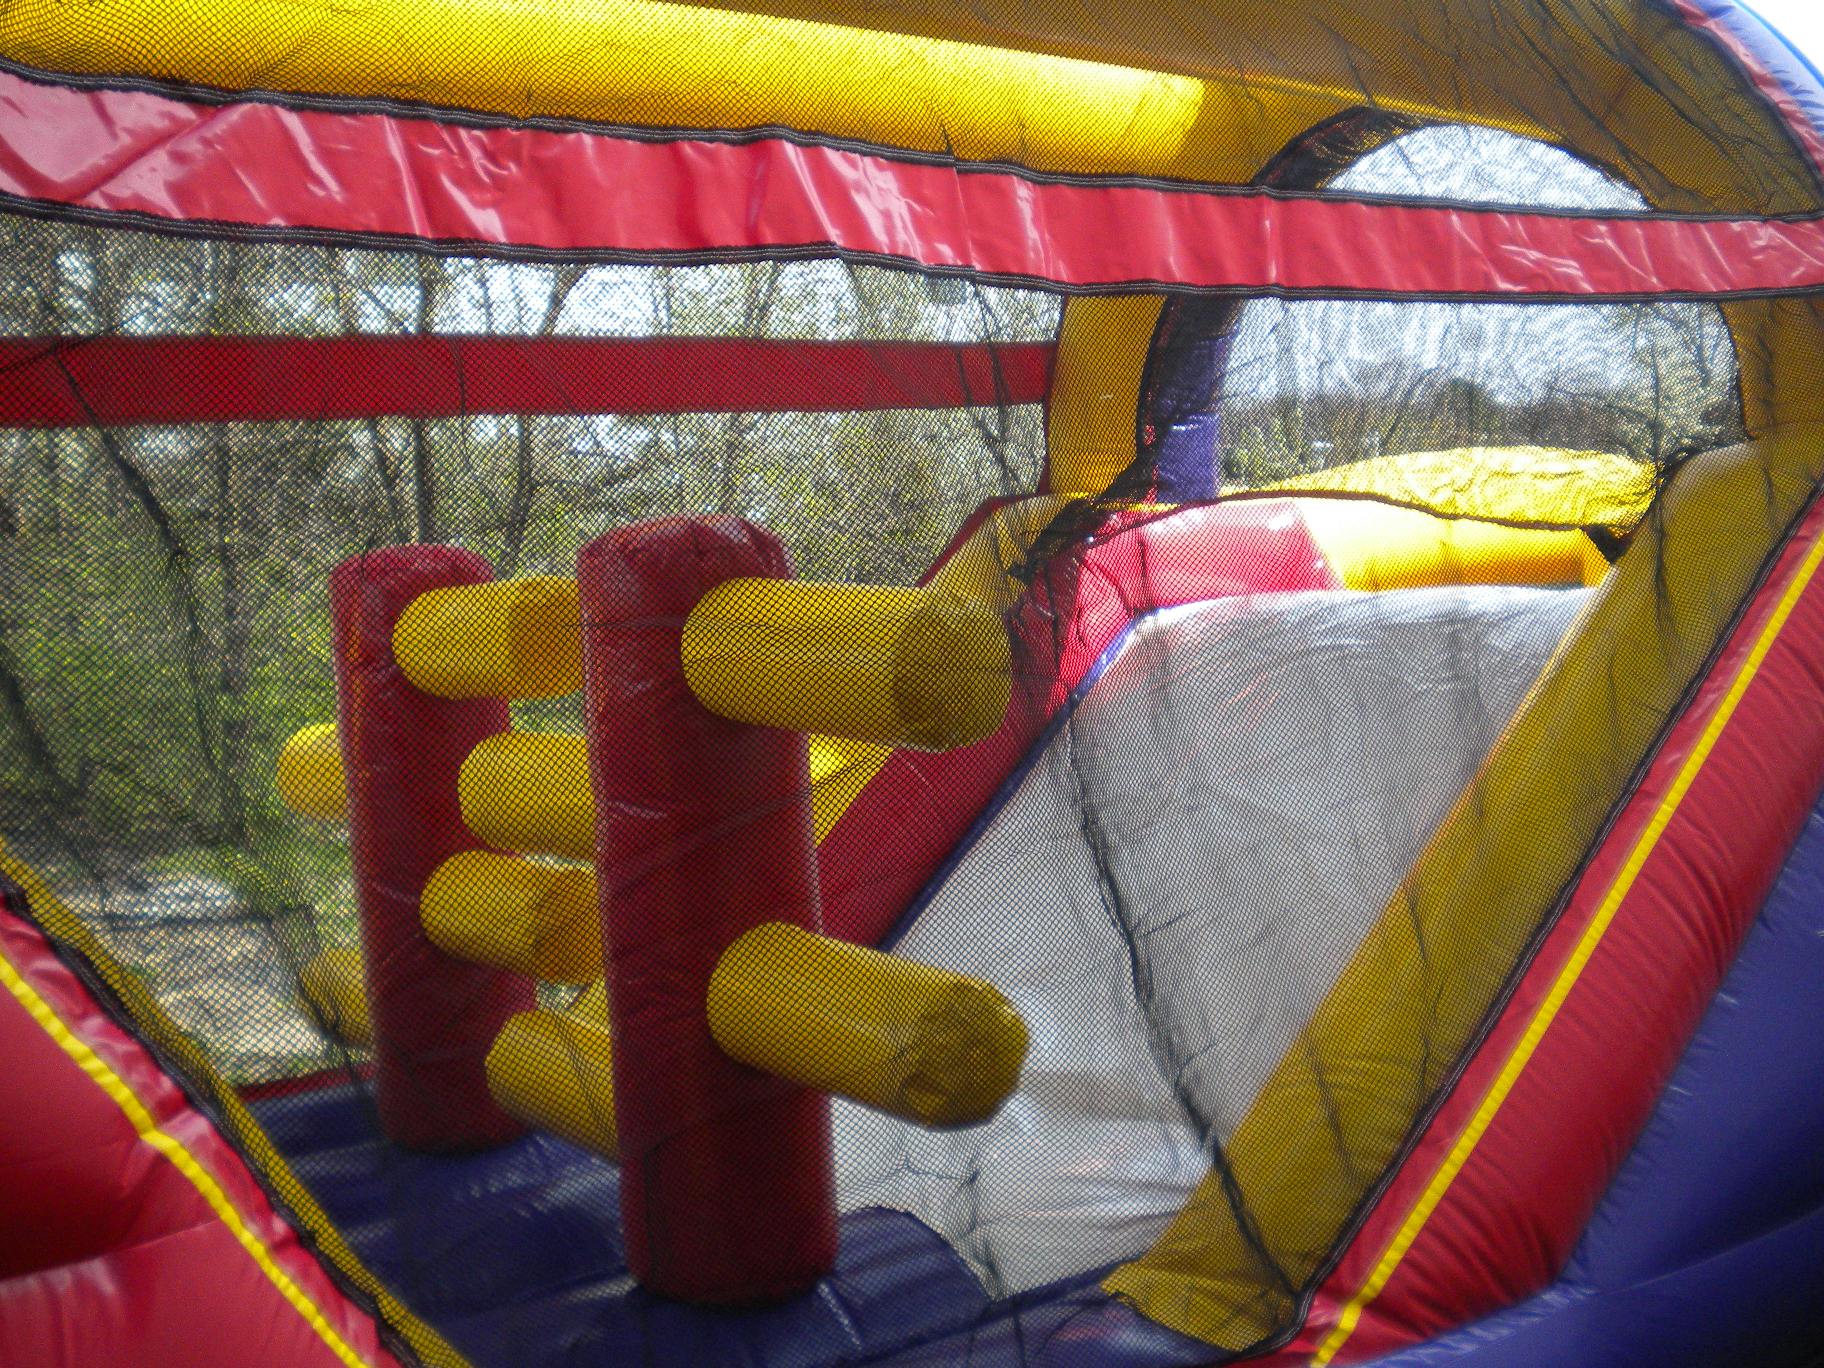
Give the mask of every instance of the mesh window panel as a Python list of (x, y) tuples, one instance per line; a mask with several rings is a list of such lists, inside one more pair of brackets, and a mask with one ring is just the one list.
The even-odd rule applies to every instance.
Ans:
[[(235, 1083), (263, 1082), (340, 1062), (296, 998), (296, 972), (321, 944), (352, 944), (356, 927), (344, 837), (285, 812), (272, 786), (272, 761), (293, 732), (335, 715), (325, 588), (330, 567), (366, 549), (403, 542), (458, 542), (490, 558), (500, 576), (571, 573), (577, 546), (613, 526), (654, 516), (732, 512), (777, 528), (807, 578), (913, 584), (982, 501), (1030, 491), (1040, 479), (1044, 438), (1035, 405), (860, 412), (483, 415), (15, 429), (3, 432), (6, 606), (0, 653), (8, 698), (2, 827), (12, 849), (39, 867)], [(0, 335), (84, 338), (185, 337), (692, 335), (932, 342), (1048, 341), (1056, 326), (1056, 299), (821, 263), (687, 268), (562, 267), (181, 239), (7, 217)], [(237, 376), (178, 370), (155, 381), (201, 403)], [(527, 725), (575, 726), (575, 699), (521, 705)]]

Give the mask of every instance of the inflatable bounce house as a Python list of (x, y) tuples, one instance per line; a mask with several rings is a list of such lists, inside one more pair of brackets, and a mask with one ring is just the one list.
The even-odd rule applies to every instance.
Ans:
[(25, 1368), (1007, 1365), (1775, 1365), (1820, 1362), (1824, 1318), (1824, 83), (1749, 12), (1717, 0), (0, 0), (0, 1362)]

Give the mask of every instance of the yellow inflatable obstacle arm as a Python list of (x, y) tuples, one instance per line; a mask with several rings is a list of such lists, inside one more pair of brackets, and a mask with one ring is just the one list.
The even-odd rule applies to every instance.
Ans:
[(998, 729), (1011, 697), (1011, 653), (1003, 624), (990, 610), (947, 591), (739, 578), (716, 587), (691, 613), (685, 627), (681, 653), (686, 680), (706, 708), (734, 720), (886, 745), (940, 751), (977, 741)]
[(984, 981), (812, 933), (786, 923), (767, 923), (744, 934), (725, 951), (710, 981), (707, 1004), (711, 1032), (722, 1050), (743, 1063), (929, 1127), (966, 1126), (989, 1120), (1017, 1085), (1029, 1042), (1024, 1020), (998, 990)]
[(434, 872), (423, 893), (421, 911), (426, 937), (448, 954), (553, 982), (587, 984), (603, 977), (602, 938), (596, 881), (592, 871), (581, 866), (551, 866), (486, 851), (467, 851), (449, 858)]
[(504, 1025), (484, 1062), (490, 1093), (504, 1110), (533, 1126), (544, 1129), (609, 1158), (617, 1156), (617, 1141), (612, 1085), (612, 1054), (605, 990), (599, 983), (583, 994), (576, 1005), (565, 1011), (537, 1010), (515, 1014)]
[(276, 783), (280, 797), (287, 807), (299, 815), (325, 821), (347, 821), (347, 799), (338, 730), (334, 722), (305, 726), (288, 740), (278, 757)]
[(541, 576), (432, 590), (415, 598), (398, 620), (393, 633), (393, 653), (403, 673), (420, 690), (449, 700), (485, 697), (537, 698), (558, 696), (581, 689), (581, 652), (578, 590), (573, 578)]
[(372, 1028), (365, 988), (361, 950), (351, 947), (331, 947), (322, 951), (304, 966), (299, 975), (300, 992), (325, 1027), (344, 1044), (365, 1048), (372, 1045)]
[(586, 862), (594, 860), (594, 806), (584, 737), (574, 735), (510, 732), (488, 738), (475, 748), (461, 766), (458, 792), (464, 821), (479, 840), (504, 849), (551, 855)]

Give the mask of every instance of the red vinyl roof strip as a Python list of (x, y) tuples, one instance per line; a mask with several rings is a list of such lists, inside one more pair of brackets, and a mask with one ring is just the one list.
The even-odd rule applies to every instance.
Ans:
[(314, 338), (198, 336), (0, 339), (0, 427), (41, 427), (255, 421), (343, 420), (379, 416), (426, 418), (484, 414), (661, 414), (695, 412), (872, 411), (1041, 402), (1047, 394), (1054, 346), (1049, 341), (1006, 345), (687, 338), (644, 339), (415, 335)]
[(1110, 180), (1042, 181), (1002, 168), (906, 160), (871, 151), (766, 138), (744, 143), (683, 136), (653, 142), (596, 130), (472, 126), (394, 113), (292, 108), (254, 101), (215, 107), (144, 90), (74, 89), (0, 72), (0, 105), (17, 115), (0, 125), (0, 192), (21, 201), (217, 229), (334, 234), (374, 244), (414, 240), (453, 250), (515, 250), (617, 259), (728, 254), (842, 255), (1082, 288), (1190, 287), (1334, 294), (1591, 297), (1752, 294), (1824, 289), (1824, 221), (1571, 215), (1250, 193)]

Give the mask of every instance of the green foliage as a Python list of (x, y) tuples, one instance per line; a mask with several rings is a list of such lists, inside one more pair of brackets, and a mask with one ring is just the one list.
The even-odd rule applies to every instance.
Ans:
[[(141, 876), (213, 879), (299, 954), (318, 940), (352, 939), (345, 845), (281, 809), (272, 786), (273, 759), (293, 731), (334, 716), (326, 579), (334, 564), (367, 548), (408, 541), (457, 541), (492, 559), (502, 574), (570, 571), (580, 544), (621, 523), (671, 513), (730, 512), (773, 527), (806, 577), (908, 582), (922, 572), (980, 500), (1034, 487), (1044, 439), (1036, 410), (949, 413), (500, 416), (0, 433), (0, 831), (74, 890), (126, 887)], [(916, 277), (816, 263), (678, 269), (525, 265), (275, 245), (214, 243), (0, 218), (0, 332), (19, 334), (478, 332), (955, 338), (1050, 336), (1058, 304), (1045, 296), (963, 289), (935, 300)], [(522, 726), (575, 726), (574, 701), (519, 705)]]

